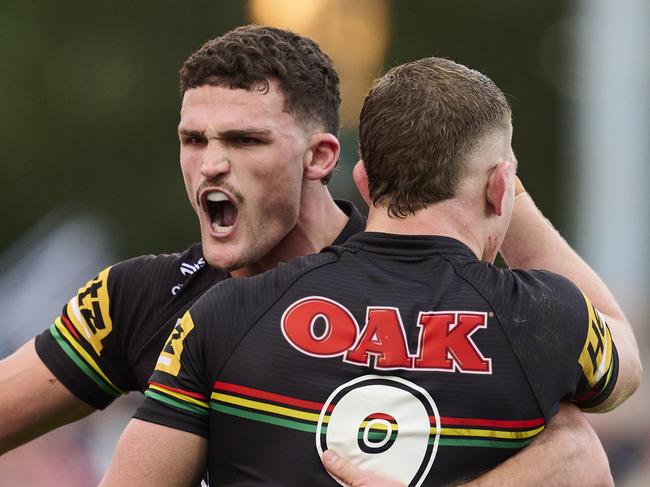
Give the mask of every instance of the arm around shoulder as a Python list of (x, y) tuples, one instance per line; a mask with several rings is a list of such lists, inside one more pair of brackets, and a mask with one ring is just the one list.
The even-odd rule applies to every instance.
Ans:
[[(462, 484), (465, 487), (495, 487), (544, 486), (551, 485), (559, 487), (610, 487), (614, 485), (606, 455), (596, 434), (577, 407), (569, 403), (561, 405), (560, 411), (553, 419), (542, 434), (526, 448), (497, 467), (472, 481)], [(404, 485), (399, 482), (359, 468), (329, 451), (323, 454), (323, 464), (328, 471), (352, 487), (399, 487)]]
[(0, 361), (0, 389), (6, 392), (0, 396), (0, 455), (62, 425), (75, 421), (93, 412), (94, 408), (77, 398), (54, 376), (37, 355), (34, 346), (34, 340), (30, 340), (13, 354)]
[(563, 403), (559, 412), (548, 425), (542, 434), (523, 450), (483, 476), (463, 485), (467, 487), (517, 487), (521, 485), (532, 486), (542, 486), (551, 485), (561, 487), (609, 487), (614, 485), (606, 455), (598, 437), (581, 412), (573, 404)]
[(608, 287), (597, 274), (571, 247), (536, 206), (529, 194), (525, 193), (516, 198), (510, 225), (500, 251), (510, 267), (523, 270), (540, 269), (551, 271), (568, 279), (582, 291), (602, 314), (608, 325), (618, 353), (618, 377), (616, 385), (609, 398), (590, 412), (602, 412), (610, 410), (619, 405), (637, 389), (640, 383), (642, 372), (639, 350), (632, 327)]

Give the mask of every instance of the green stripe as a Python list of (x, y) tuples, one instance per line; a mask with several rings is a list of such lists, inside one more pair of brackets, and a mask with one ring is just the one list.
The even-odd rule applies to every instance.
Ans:
[[(522, 448), (530, 443), (534, 439), (529, 439), (517, 441), (481, 440), (483, 439), (462, 439), (444, 438), (445, 437), (439, 439), (439, 446), (450, 446), (473, 447), (505, 448)], [(429, 444), (433, 444), (434, 438), (429, 439)]]
[(59, 345), (72, 361), (94, 382), (107, 394), (113, 397), (117, 397), (123, 394), (107, 383), (93, 370), (88, 366), (86, 362), (82, 360), (61, 335), (54, 324), (50, 328), (50, 332)]
[[(388, 432), (384, 431), (372, 431), (372, 430), (368, 432), (368, 439), (371, 440), (375, 440), (382, 441), (388, 434)], [(364, 430), (359, 430), (358, 434), (358, 438), (360, 438), (360, 439), (364, 437)], [(398, 432), (397, 431), (393, 431), (390, 433), (392, 438), (392, 436), (397, 436)]]
[[(315, 424), (308, 424), (267, 415), (234, 408), (211, 401), (209, 406), (216, 411), (231, 415), (266, 423), (311, 433), (315, 433), (317, 428)], [(321, 431), (326, 433), (326, 428), (322, 428)]]
[[(303, 423), (245, 410), (231, 407), (212, 401), (210, 401), (210, 408), (216, 411), (243, 418), (312, 433), (316, 433), (316, 425)], [(522, 448), (531, 442), (534, 438), (516, 441), (484, 439), (458, 439), (441, 437), (439, 441), (439, 446), (490, 447), (488, 448)], [(384, 438), (386, 433), (376, 433), (371, 431), (368, 438), (379, 437)], [(431, 436), (429, 440), (430, 445), (434, 443), (435, 437)], [(323, 427), (320, 433), (326, 433), (328, 427)], [(359, 438), (363, 438), (363, 433), (359, 431)]]
[(168, 396), (163, 395), (149, 389), (145, 391), (145, 396), (146, 396), (164, 403), (175, 408), (187, 411), (196, 414), (203, 416), (206, 416), (210, 413), (207, 410), (195, 405), (189, 404)]

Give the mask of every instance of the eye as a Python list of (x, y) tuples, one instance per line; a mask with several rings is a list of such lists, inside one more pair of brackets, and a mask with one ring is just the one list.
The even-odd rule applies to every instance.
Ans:
[(253, 137), (245, 136), (239, 136), (233, 139), (233, 143), (238, 144), (236, 145), (246, 146), (255, 145), (260, 143), (260, 140)]
[(197, 136), (183, 136), (181, 139), (182, 144), (188, 146), (199, 146), (205, 144), (205, 139), (202, 138)]

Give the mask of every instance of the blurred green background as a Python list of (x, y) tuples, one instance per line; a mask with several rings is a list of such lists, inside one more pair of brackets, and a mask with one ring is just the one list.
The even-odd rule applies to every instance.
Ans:
[[(541, 209), (605, 278), (635, 325), (647, 370), (650, 276), (650, 171), (647, 164), (650, 152), (650, 8), (647, 0), (586, 0), (531, 2), (516, 0), (460, 0), (453, 2), (417, 0), (267, 0), (157, 1), (3, 0), (0, 4), (0, 220), (0, 302), (5, 318), (0, 334), (0, 358), (49, 325), (63, 302), (105, 264), (144, 253), (174, 252), (199, 239), (198, 226), (186, 196), (178, 164), (177, 122), (179, 109), (178, 70), (186, 57), (209, 39), (251, 20), (291, 28), (315, 38), (334, 59), (344, 82), (343, 152), (339, 168), (330, 185), (335, 196), (359, 201), (349, 176), (356, 157), (355, 116), (371, 80), (396, 64), (431, 55), (447, 57), (488, 74), (510, 98), (514, 115), (514, 148), (520, 163), (519, 173)], [(0, 485), (92, 485), (104, 471), (117, 436), (139, 396), (89, 419), (5, 456), (0, 463)], [(614, 413), (591, 419), (606, 447), (618, 486), (646, 485), (650, 474), (650, 421), (647, 413), (648, 379), (634, 397)], [(41, 248), (36, 244), (65, 227), (69, 239)], [(81, 214), (94, 224), (72, 228), (64, 226)], [(81, 256), (78, 245), (88, 247), (88, 255)], [(91, 236), (92, 225), (104, 231)]]
[[(0, 6), (0, 105), (0, 142), (2, 147), (0, 209), (3, 224), (0, 239), (0, 251), (51, 211), (62, 207), (64, 213), (85, 209), (99, 216), (113, 237), (118, 257), (178, 250), (198, 239), (197, 225), (185, 194), (178, 166), (176, 128), (179, 106), (177, 70), (188, 55), (208, 39), (249, 20), (245, 1), (199, 1), (190, 3), (174, 1), (51, 2), (29, 1), (4, 1)], [(562, 199), (555, 183), (564, 160), (559, 148), (561, 99), (548, 79), (547, 65), (562, 66), (562, 47), (548, 40), (549, 27), (565, 14), (563, 1), (531, 2), (508, 0), (488, 1), (445, 2), (419, 1), (389, 2), (389, 42), (379, 69), (428, 55), (447, 57), (487, 73), (511, 98), (515, 119), (514, 147), (521, 163), (521, 173), (543, 209), (563, 228)], [(357, 151), (353, 126), (343, 133), (344, 153), (336, 180), (348, 177)], [(332, 188), (336, 195), (351, 198), (349, 186), (336, 181)]]

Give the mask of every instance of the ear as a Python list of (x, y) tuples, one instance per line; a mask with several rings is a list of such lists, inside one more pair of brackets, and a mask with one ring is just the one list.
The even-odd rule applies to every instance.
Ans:
[(508, 184), (510, 172), (510, 162), (502, 162), (493, 167), (488, 177), (486, 191), (486, 198), (488, 205), (496, 216), (502, 216), (505, 208), (505, 199), (508, 194)]
[(338, 140), (334, 135), (327, 133), (318, 133), (313, 135), (308, 149), (303, 158), (304, 176), (310, 180), (319, 180), (330, 174), (336, 166), (340, 153), (340, 145)]
[(371, 207), (372, 205), (372, 201), (369, 194), (368, 183), (368, 178), (367, 173), (365, 168), (365, 164), (363, 160), (359, 160), (354, 167), (353, 172), (353, 179), (362, 197), (368, 206)]

